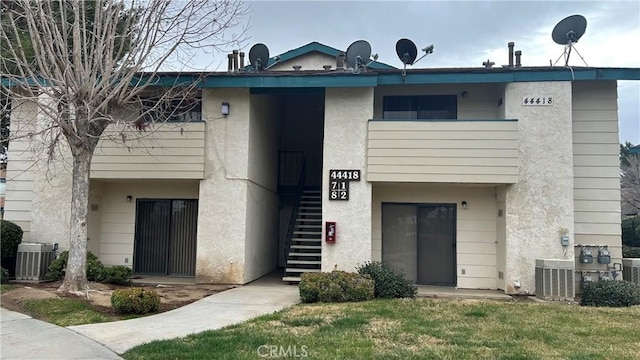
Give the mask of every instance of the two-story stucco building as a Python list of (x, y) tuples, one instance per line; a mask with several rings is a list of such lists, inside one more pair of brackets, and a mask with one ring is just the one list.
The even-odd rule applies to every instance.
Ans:
[[(100, 143), (92, 161), (88, 248), (106, 264), (132, 266), (135, 273), (195, 277), (196, 282), (244, 284), (280, 267), (286, 268), (285, 280), (292, 281), (303, 271), (353, 270), (368, 260), (382, 260), (403, 271), (418, 284), (446, 285), (472, 289), (501, 289), (508, 293), (533, 293), (535, 259), (573, 259), (578, 283), (582, 271), (609, 272), (621, 261), (620, 196), (618, 153), (617, 80), (640, 80), (640, 69), (600, 68), (528, 67), (409, 69), (404, 77), (401, 70), (376, 62), (360, 73), (335, 67), (338, 50), (315, 42), (285, 53), (266, 71), (237, 71), (210, 73), (200, 82), (201, 104), (187, 120), (165, 124), (149, 138), (127, 146), (106, 139)], [(25, 241), (59, 243), (64, 250), (68, 237), (71, 198), (70, 170), (61, 159), (48, 167), (23, 139), (11, 143), (7, 177), (5, 217), (24, 227)], [(594, 249), (610, 248), (612, 264), (581, 264), (577, 257), (586, 244)], [(35, 122), (40, 116), (34, 103), (15, 104), (12, 111), (12, 124)], [(164, 74), (169, 82), (177, 74)]]

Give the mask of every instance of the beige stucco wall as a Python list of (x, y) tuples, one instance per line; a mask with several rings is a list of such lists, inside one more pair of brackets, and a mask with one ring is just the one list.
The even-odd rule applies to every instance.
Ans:
[[(517, 118), (519, 127), (519, 157), (520, 165), (519, 182), (506, 188), (506, 222), (505, 283), (507, 293), (535, 293), (534, 273), (536, 259), (573, 259), (573, 246), (563, 248), (560, 243), (560, 237), (564, 234), (568, 235), (573, 243), (574, 224), (572, 126), (571, 82), (532, 82), (530, 83), (508, 83), (505, 90), (505, 114), (507, 118)], [(526, 106), (522, 104), (523, 97), (542, 96), (553, 98), (553, 106)]]
[[(99, 258), (106, 265), (120, 265), (131, 266), (133, 262), (134, 242), (137, 199), (198, 199), (199, 186), (198, 181), (188, 180), (176, 181), (157, 180), (153, 181), (131, 181), (101, 182), (91, 183), (97, 189), (93, 191), (94, 196), (100, 195), (99, 211), (101, 221), (100, 225)], [(132, 196), (132, 201), (127, 201), (127, 196)], [(90, 234), (93, 225), (89, 224)], [(94, 242), (93, 238), (89, 243)], [(92, 243), (91, 247), (96, 247)]]
[[(196, 281), (204, 283), (220, 283), (243, 284), (245, 277), (245, 249), (248, 187), (247, 178), (248, 174), (250, 111), (250, 96), (248, 88), (229, 89), (204, 89), (202, 95), (203, 99), (202, 112), (203, 120), (207, 122), (205, 152), (205, 179), (200, 181), (196, 273)], [(227, 117), (220, 115), (220, 102), (230, 102), (231, 111)]]
[(314, 53), (305, 54), (290, 60), (279, 63), (268, 69), (271, 71), (293, 71), (293, 65), (300, 65), (302, 66), (301, 70), (323, 70), (323, 65), (331, 65), (334, 70), (336, 67), (336, 58), (334, 57), (317, 52), (312, 52)]
[[(492, 186), (468, 186), (448, 184), (405, 184), (373, 183), (372, 220), (372, 260), (382, 261), (382, 203), (438, 203), (457, 204), (456, 238), (457, 244), (456, 267), (457, 287), (475, 289), (497, 289), (497, 267), (497, 224), (496, 188)], [(467, 202), (467, 208), (463, 209), (460, 205), (463, 200)]]
[[(325, 113), (322, 186), (323, 221), (337, 221), (337, 241), (333, 244), (326, 244), (323, 233), (322, 254), (322, 271), (330, 271), (336, 268), (340, 270), (354, 271), (356, 266), (371, 259), (371, 183), (366, 181), (366, 148), (367, 124), (373, 113), (373, 88), (327, 88), (325, 95)], [(350, 182), (350, 199), (346, 201), (330, 201), (327, 191), (329, 184), (329, 173), (330, 169), (349, 170), (361, 170), (362, 180)]]
[[(383, 115), (383, 97), (389, 95), (457, 95), (457, 111), (458, 119), (501, 119), (505, 118), (498, 105), (498, 100), (502, 95), (502, 84), (445, 84), (423, 85), (389, 85), (376, 87), (375, 92), (375, 97), (374, 118), (378, 119), (382, 119)], [(461, 96), (463, 92), (466, 92), (466, 97)]]
[[(575, 245), (575, 255), (579, 257), (580, 249), (579, 245), (608, 245), (612, 255), (612, 263), (621, 263), (621, 248), (619, 158), (617, 98), (617, 87), (615, 81), (581, 81), (573, 83), (573, 134)], [(576, 256), (576, 270), (607, 271), (607, 265), (596, 263), (583, 265)], [(597, 255), (597, 246), (590, 249)], [(576, 287), (579, 293), (582, 288)], [(589, 274), (597, 278), (595, 273)]]
[(278, 253), (278, 236), (279, 200), (277, 192), (278, 160), (278, 115), (276, 99), (272, 96), (266, 95), (251, 95), (249, 135), (248, 184), (245, 256), (245, 266), (244, 283), (254, 280), (277, 267)]

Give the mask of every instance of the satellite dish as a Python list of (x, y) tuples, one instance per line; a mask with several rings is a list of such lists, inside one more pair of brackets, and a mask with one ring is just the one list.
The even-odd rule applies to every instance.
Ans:
[(414, 42), (405, 38), (401, 38), (403, 39), (398, 40), (396, 44), (396, 52), (401, 62), (406, 65), (412, 65), (417, 57), (418, 51), (416, 46)]
[(564, 51), (556, 61), (556, 64), (564, 55), (565, 63), (567, 67), (572, 50), (575, 50), (586, 65), (588, 66), (586, 62), (575, 48), (575, 44), (584, 34), (586, 30), (587, 22), (586, 18), (580, 15), (571, 15), (557, 23), (552, 32), (552, 40), (558, 44), (564, 45)]
[(573, 15), (568, 17), (567, 17), (557, 23), (552, 32), (552, 38), (555, 43), (562, 45), (566, 45), (576, 43), (585, 33), (587, 22), (586, 18), (580, 15)]
[(362, 68), (366, 68), (369, 62), (372, 53), (371, 46), (367, 41), (362, 40), (358, 40), (351, 44), (348, 48), (346, 54), (346, 60), (349, 67), (353, 69), (357, 72)]
[(249, 61), (256, 71), (263, 70), (265, 69), (269, 60), (269, 51), (266, 45), (262, 44), (263, 43), (259, 43), (252, 46), (249, 52)]

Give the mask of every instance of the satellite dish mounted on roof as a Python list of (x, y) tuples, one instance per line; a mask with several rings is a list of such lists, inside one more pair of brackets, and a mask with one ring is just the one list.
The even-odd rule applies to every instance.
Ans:
[(259, 43), (252, 46), (249, 52), (249, 60), (255, 71), (267, 70), (266, 69), (269, 59), (269, 51), (266, 45), (262, 44), (263, 43)]
[(586, 65), (588, 66), (586, 62), (575, 48), (575, 45), (584, 34), (586, 30), (587, 22), (586, 18), (580, 15), (571, 15), (557, 23), (552, 32), (552, 37), (553, 41), (560, 45), (564, 45), (564, 51), (556, 61), (556, 64), (564, 55), (565, 65), (567, 67), (572, 50), (575, 50)]
[(415, 64), (429, 54), (433, 53), (434, 47), (433, 45), (429, 45), (421, 50), (426, 53), (416, 60), (418, 52), (415, 43), (409, 39), (403, 38), (396, 42), (396, 51), (397, 55), (400, 60), (404, 65), (402, 73), (403, 78), (406, 82), (406, 66)]
[(356, 74), (360, 72), (361, 69), (366, 71), (367, 66), (378, 58), (377, 54), (373, 54), (374, 60), (371, 60), (372, 53), (371, 46), (367, 41), (363, 40), (359, 40), (352, 43), (348, 48), (346, 54), (346, 60), (348, 67), (352, 68)]

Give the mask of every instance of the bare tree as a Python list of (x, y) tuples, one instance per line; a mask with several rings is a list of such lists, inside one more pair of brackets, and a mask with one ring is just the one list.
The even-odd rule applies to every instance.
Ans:
[[(185, 106), (173, 106), (178, 98), (179, 105), (187, 103), (198, 77), (191, 76), (186, 83), (159, 84), (164, 70), (171, 66), (187, 65), (197, 51), (218, 51), (241, 40), (244, 33), (241, 28), (238, 35), (229, 33), (230, 29), (238, 25), (246, 10), (241, 2), (230, 0), (103, 0), (93, 1), (71, 0), (16, 0), (2, 3), (0, 34), (2, 81), (2, 91), (8, 93), (14, 103), (29, 101), (36, 103), (40, 113), (46, 115), (46, 122), (37, 126), (29, 123), (18, 133), (31, 139), (39, 139), (50, 158), (55, 155), (60, 143), (68, 145), (72, 160), (72, 198), (68, 264), (64, 281), (59, 290), (76, 293), (86, 288), (86, 256), (87, 222), (91, 160), (99, 139), (107, 133), (122, 142), (130, 141), (131, 128), (147, 129), (149, 122), (164, 122)], [(136, 116), (121, 117), (117, 115), (121, 109), (141, 109)], [(154, 101), (143, 101), (153, 89)]]
[(621, 164), (621, 192), (623, 215), (634, 213), (636, 214), (640, 213), (640, 154), (628, 154), (626, 157), (626, 163)]

